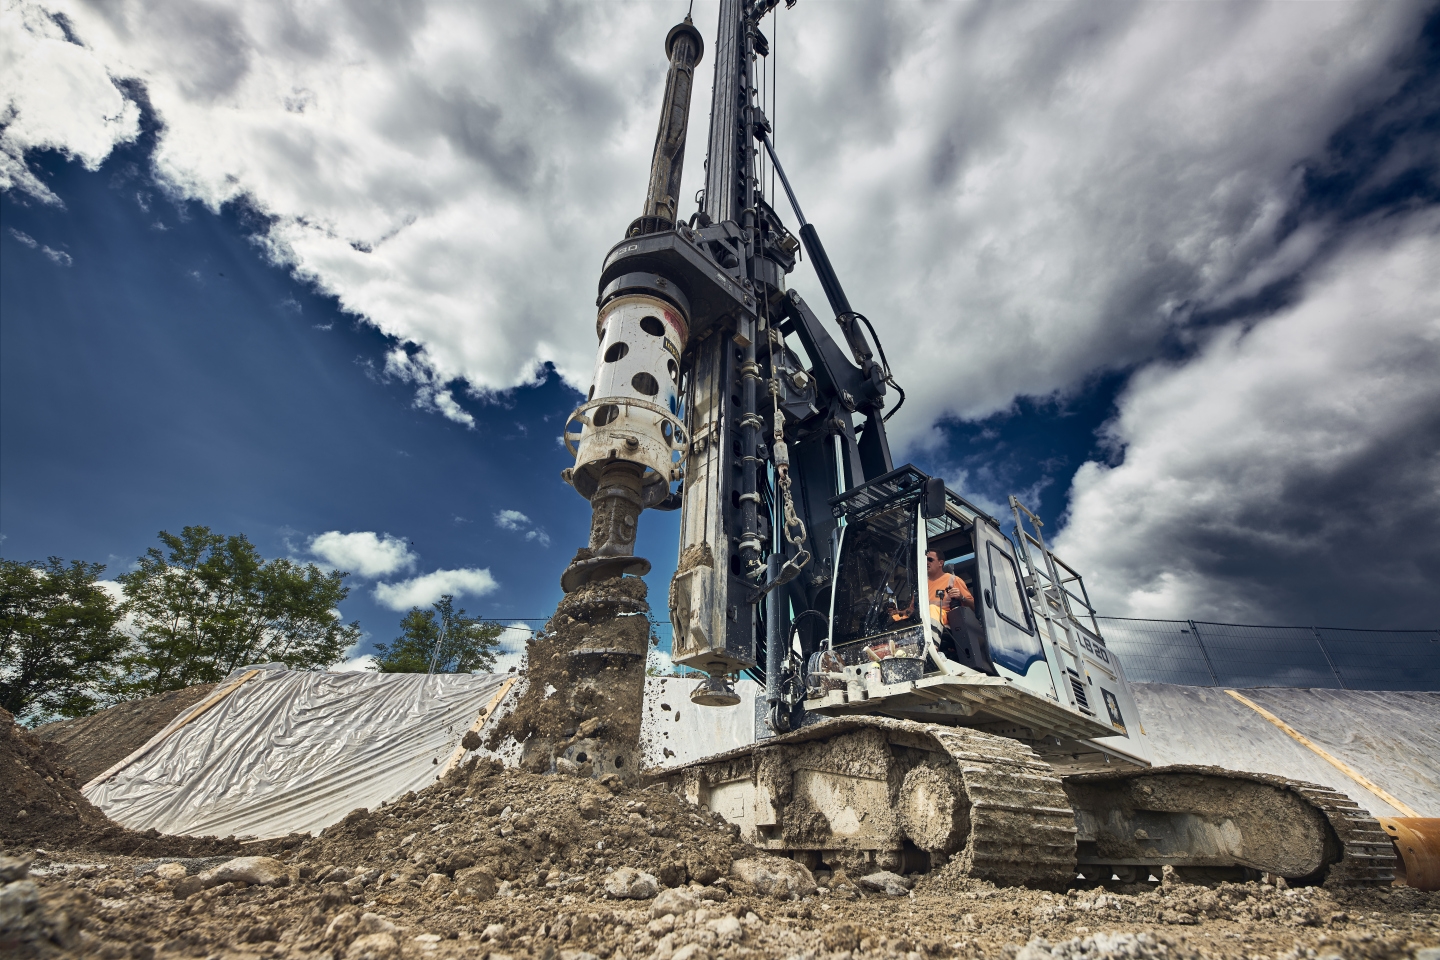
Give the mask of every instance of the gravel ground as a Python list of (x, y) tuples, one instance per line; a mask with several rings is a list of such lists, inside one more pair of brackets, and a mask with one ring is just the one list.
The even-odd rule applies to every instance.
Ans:
[(373, 811), (356, 811), (318, 838), (291, 837), (253, 848), (269, 856), (244, 860), (155, 858), (11, 845), (0, 868), (0, 950), (18, 957), (306, 958), (344, 960), (430, 957), (699, 960), (728, 957), (864, 960), (868, 958), (993, 957), (1005, 959), (1234, 957), (1249, 960), (1395, 957), (1440, 960), (1440, 894), (1410, 890), (1290, 889), (1259, 883), (1197, 887), (1173, 881), (1127, 886), (1081, 885), (1062, 894), (993, 886), (937, 873), (928, 877), (810, 875), (794, 863), (757, 855), (728, 827), (657, 787), (641, 789), (583, 778), (535, 775), (472, 762), (430, 788)]

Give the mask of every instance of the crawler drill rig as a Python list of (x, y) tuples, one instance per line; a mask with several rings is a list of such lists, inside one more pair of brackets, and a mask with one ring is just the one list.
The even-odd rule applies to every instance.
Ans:
[[(846, 870), (923, 869), (954, 861), (967, 874), (1003, 883), (1062, 885), (1075, 878), (1141, 880), (1169, 865), (1193, 879), (1238, 879), (1262, 870), (1300, 883), (1335, 877), (1388, 883), (1395, 866), (1390, 843), (1375, 821), (1345, 796), (1322, 786), (1212, 768), (1151, 768), (1145, 732), (1120, 663), (1106, 647), (1079, 575), (1046, 547), (1039, 520), (1012, 496), (1015, 540), (1003, 533), (999, 521), (911, 465), (894, 466), (886, 435), (887, 401), (900, 391), (871, 322), (853, 309), (776, 156), (755, 73), (770, 45), (760, 26), (779, 0), (720, 0), (705, 184), (697, 213), (682, 222), (678, 202), (693, 77), (706, 47), (688, 17), (665, 38), (669, 67), (644, 210), (604, 259), (598, 286), (597, 356), (591, 393), (566, 424), (565, 441), (577, 460), (563, 478), (593, 505), (590, 539), (561, 577), (567, 594), (592, 580), (648, 572), (651, 564), (633, 553), (638, 516), (645, 509), (680, 510), (680, 559), (669, 589), (674, 661), (706, 675), (691, 698), (701, 706), (739, 703), (731, 678), (745, 671), (765, 685), (757, 709), (758, 744), (688, 766), (673, 776), (676, 789), (734, 822), (755, 845)], [(929, 598), (926, 550), (937, 550), (974, 596), (974, 612)], [(821, 284), (844, 348), (802, 297), (785, 285), (803, 249)], [(773, 164), (799, 226), (797, 239), (763, 192), (761, 156)]]

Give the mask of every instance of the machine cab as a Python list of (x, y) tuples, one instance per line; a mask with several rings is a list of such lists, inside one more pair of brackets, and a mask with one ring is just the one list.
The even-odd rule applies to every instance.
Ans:
[[(903, 718), (1030, 731), (1036, 740), (1087, 741), (1087, 752), (1118, 753), (1144, 761), (1149, 751), (1139, 748), (1136, 709), (1117, 659), (1105, 649), (1091, 610), (1088, 627), (1061, 600), (1075, 595), (1072, 582), (1052, 576), (1055, 566), (1041, 540), (1024, 532), (1017, 516), (1020, 550), (993, 518), (909, 465), (836, 498), (831, 504), (840, 520), (827, 642), (807, 663), (805, 709), (821, 714), (880, 713)], [(937, 552), (943, 570), (932, 580), (926, 553)], [(970, 602), (950, 603), (944, 594), (951, 585)]]

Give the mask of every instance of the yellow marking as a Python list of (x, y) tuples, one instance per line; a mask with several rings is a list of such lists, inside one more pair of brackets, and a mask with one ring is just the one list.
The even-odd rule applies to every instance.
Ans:
[(1234, 690), (1226, 689), (1226, 693), (1236, 700), (1252, 709), (1301, 744), (1311, 750), (1368, 791), (1407, 817), (1420, 817), (1418, 813), (1342, 761), (1333, 756), (1275, 715)]
[(206, 712), (249, 680), (261, 672), (259, 669), (249, 671), (228, 686), (211, 696), (196, 707), (176, 726), (157, 735), (138, 749), (84, 785), (82, 791), (103, 782), (148, 753), (154, 748)]
[[(484, 725), (516, 681), (517, 677), (511, 677), (504, 682), (498, 691), (479, 715), (467, 732), (478, 732)], [(461, 759), (466, 751), (461, 744), (455, 750), (440, 772), (441, 778), (455, 767)]]

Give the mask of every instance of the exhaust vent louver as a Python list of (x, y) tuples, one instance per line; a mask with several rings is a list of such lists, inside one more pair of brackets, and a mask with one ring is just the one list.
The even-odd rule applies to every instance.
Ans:
[(1069, 678), (1077, 705), (1083, 710), (1089, 712), (1088, 698), (1087, 698), (1084, 686), (1078, 677), (1072, 674)]

